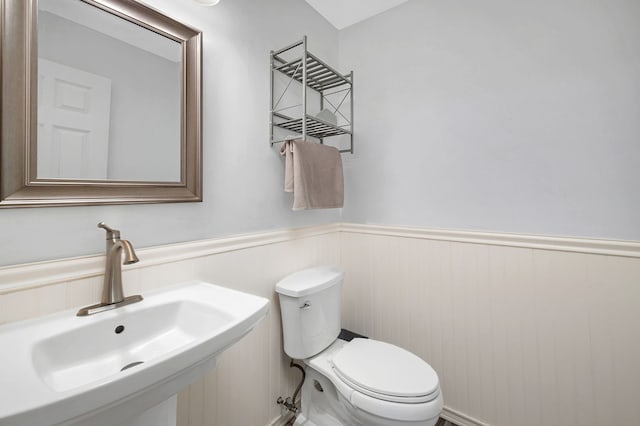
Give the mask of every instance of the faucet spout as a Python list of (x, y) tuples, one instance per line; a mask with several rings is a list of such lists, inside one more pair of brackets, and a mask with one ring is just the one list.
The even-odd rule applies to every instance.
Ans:
[(77, 315), (82, 316), (88, 315), (143, 300), (142, 296), (137, 295), (135, 296), (125, 297), (122, 282), (122, 264), (132, 264), (139, 261), (132, 244), (127, 240), (120, 239), (120, 231), (112, 229), (102, 222), (97, 227), (105, 229), (107, 233), (106, 246), (105, 272), (103, 290), (101, 299), (101, 303), (84, 308), (79, 311)]
[(123, 264), (127, 265), (132, 264), (139, 262), (139, 258), (138, 258), (132, 245), (128, 240), (120, 240), (122, 250), (124, 255), (124, 259)]

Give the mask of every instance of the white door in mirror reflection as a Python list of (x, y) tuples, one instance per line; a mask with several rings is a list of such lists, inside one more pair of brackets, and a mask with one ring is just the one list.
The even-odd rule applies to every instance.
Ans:
[(107, 179), (111, 93), (111, 80), (104, 77), (40, 58), (38, 62), (39, 79), (38, 84), (38, 122), (37, 177), (41, 179), (51, 178), (68, 179)]

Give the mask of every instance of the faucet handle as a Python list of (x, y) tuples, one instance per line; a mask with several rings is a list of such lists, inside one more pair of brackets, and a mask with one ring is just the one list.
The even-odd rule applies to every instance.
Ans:
[(107, 225), (103, 222), (99, 222), (97, 226), (99, 228), (105, 229), (107, 234), (106, 236), (108, 241), (109, 240), (116, 239), (120, 239), (120, 231), (116, 229), (113, 229)]

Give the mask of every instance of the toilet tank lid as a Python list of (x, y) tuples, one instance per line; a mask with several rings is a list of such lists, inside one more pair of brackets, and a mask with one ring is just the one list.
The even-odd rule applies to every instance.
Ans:
[(299, 271), (289, 275), (284, 278), (277, 283), (276, 288), (277, 293), (292, 297), (302, 297), (326, 289), (342, 282), (344, 277), (344, 273), (341, 269), (331, 266), (320, 266)]

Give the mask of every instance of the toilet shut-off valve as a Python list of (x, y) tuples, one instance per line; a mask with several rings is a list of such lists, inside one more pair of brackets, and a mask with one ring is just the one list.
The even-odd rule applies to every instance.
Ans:
[(292, 397), (288, 397), (285, 399), (281, 398), (283, 397), (278, 397), (277, 402), (278, 405), (282, 405), (286, 410), (294, 414), (296, 414), (298, 410), (298, 409), (297, 405), (293, 402)]
[(300, 407), (300, 402), (296, 402), (297, 397), (302, 387), (305, 380), (306, 374), (303, 367), (291, 360), (290, 365), (291, 368), (296, 368), (300, 370), (302, 374), (302, 378), (293, 395), (293, 397), (288, 397), (284, 398), (281, 396), (276, 400), (277, 404), (282, 406), (283, 409), (296, 415)]

